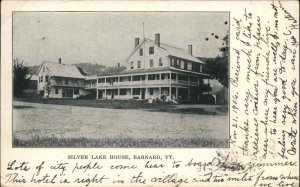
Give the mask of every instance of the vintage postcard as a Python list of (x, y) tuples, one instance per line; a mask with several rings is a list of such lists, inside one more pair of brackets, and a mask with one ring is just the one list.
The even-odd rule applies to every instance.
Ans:
[(1, 186), (193, 186), (244, 186), (295, 187), (299, 185), (299, 5), (297, 1), (141, 1), (1, 1)]

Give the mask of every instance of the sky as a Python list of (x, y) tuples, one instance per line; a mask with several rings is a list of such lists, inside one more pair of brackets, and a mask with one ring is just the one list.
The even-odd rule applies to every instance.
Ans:
[[(44, 61), (49, 61), (58, 62), (58, 58), (62, 58), (62, 63), (66, 64), (85, 63), (96, 63), (108, 66), (115, 66), (118, 62), (122, 63), (134, 48), (134, 38), (143, 38), (143, 29), (145, 38), (154, 39), (155, 33), (160, 33), (160, 39), (161, 43), (170, 45), (181, 48), (186, 51), (188, 50), (188, 45), (193, 45), (193, 55), (197, 57), (215, 57), (220, 54), (219, 49), (222, 45), (222, 38), (228, 33), (229, 27), (229, 13), (223, 12), (14, 12), (13, 17), (13, 58), (18, 58), (27, 62), (29, 66), (39, 65)], [(219, 35), (219, 39), (215, 39), (215, 35)]]

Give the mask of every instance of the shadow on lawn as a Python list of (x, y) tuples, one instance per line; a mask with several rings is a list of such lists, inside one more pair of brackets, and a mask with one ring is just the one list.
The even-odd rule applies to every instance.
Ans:
[(172, 113), (189, 114), (207, 115), (226, 115), (228, 114), (228, 110), (227, 107), (217, 107), (212, 110), (209, 111), (208, 109), (204, 108), (164, 108), (152, 109), (149, 111), (158, 112), (167, 112)]
[(16, 109), (23, 109), (32, 108), (36, 108), (32, 106), (30, 106), (16, 105), (14, 105), (13, 108)]
[[(176, 104), (163, 102), (158, 102), (150, 104), (146, 101), (128, 100), (87, 100), (79, 99), (75, 100), (71, 99), (49, 99), (34, 97), (28, 98), (14, 98), (14, 100), (27, 102), (47, 104), (63, 105), (74, 106), (90, 107), (97, 108), (121, 109), (145, 109), (146, 111), (157, 112), (163, 112), (176, 113), (187, 114), (210, 115), (228, 115), (228, 107), (224, 106), (205, 107), (197, 108), (189, 107), (191, 108), (178, 108)], [(22, 106), (13, 106), (16, 108), (22, 108)]]
[(161, 139), (147, 138), (143, 139), (125, 138), (108, 138), (92, 139), (83, 137), (75, 138), (60, 138), (52, 136), (53, 137), (45, 137), (35, 136), (28, 140), (22, 140), (15, 138), (13, 142), (13, 147), (41, 148), (61, 148), (65, 147), (80, 148), (93, 148), (97, 147), (106, 148), (224, 148), (229, 147), (228, 140), (223, 140), (211, 138), (167, 138)]

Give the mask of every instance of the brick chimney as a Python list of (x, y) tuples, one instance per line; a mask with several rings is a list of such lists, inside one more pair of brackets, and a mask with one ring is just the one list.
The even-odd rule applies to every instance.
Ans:
[(156, 34), (155, 35), (155, 46), (156, 44), (159, 48), (160, 46), (160, 34), (158, 33)]
[(188, 53), (191, 55), (193, 55), (192, 50), (192, 45), (188, 45)]
[(61, 64), (61, 58), (59, 58), (59, 64)]
[(139, 44), (139, 38), (135, 38), (135, 49)]

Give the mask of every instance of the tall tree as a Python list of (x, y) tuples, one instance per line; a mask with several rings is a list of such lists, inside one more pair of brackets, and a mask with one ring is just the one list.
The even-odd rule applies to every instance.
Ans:
[(23, 60), (21, 61), (17, 58), (15, 59), (13, 59), (13, 92), (15, 97), (18, 97), (22, 95), (24, 89), (28, 88), (31, 76), (29, 67), (27, 67), (27, 63), (24, 61)]
[(214, 59), (209, 59), (206, 61), (206, 65), (205, 70), (206, 68), (206, 73), (210, 74), (211, 78), (214, 79), (218, 80), (221, 84), (227, 88), (228, 88), (228, 67), (229, 49), (228, 42), (229, 38), (228, 34), (222, 38), (223, 41), (223, 45), (219, 49), (221, 53), (221, 56), (219, 56)]

